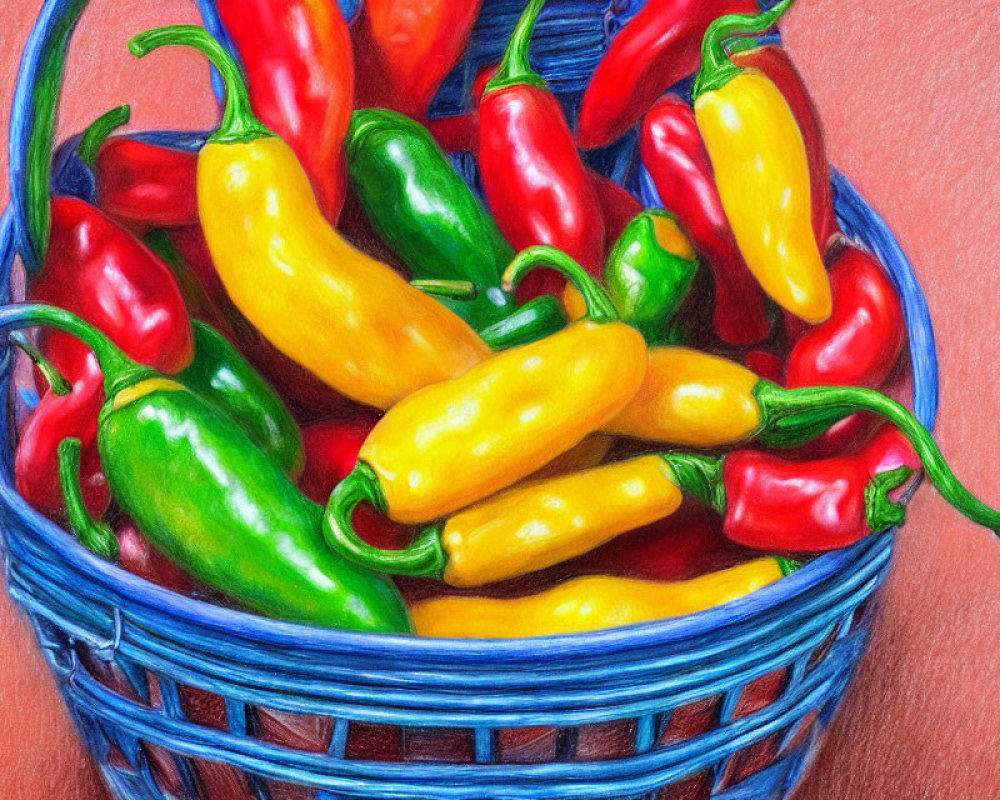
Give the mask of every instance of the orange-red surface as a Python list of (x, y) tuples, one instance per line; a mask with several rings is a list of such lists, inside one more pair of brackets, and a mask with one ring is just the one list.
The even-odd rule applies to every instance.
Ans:
[[(1000, 505), (1000, 395), (997, 375), (1000, 361), (1000, 64), (994, 54), (998, 0), (960, 4), (950, 0), (800, 0), (785, 25), (788, 47), (810, 85), (826, 125), (832, 159), (886, 217), (912, 260), (926, 290), (938, 338), (942, 383), (939, 440), (959, 476), (992, 505)], [(1000, 796), (1000, 657), (1000, 541), (958, 518), (926, 488), (913, 504), (876, 625), (873, 646), (798, 800), (912, 799), (917, 800), (982, 800)], [(139, 63), (124, 54), (128, 36), (151, 25), (195, 19), (191, 0), (158, 0), (154, 3), (92, 0), (72, 52), (70, 94), (62, 107), (62, 130), (73, 132), (111, 105), (133, 101), (136, 127), (207, 127), (212, 121), (206, 69), (200, 58), (174, 51)], [(0, 592), (0, 798), (81, 800), (101, 797), (27, 627)], [(20, 52), (41, 0), (5, 2), (0, 19), (0, 117), (5, 127)], [(0, 166), (6, 176), (6, 147), (2, 147)]]

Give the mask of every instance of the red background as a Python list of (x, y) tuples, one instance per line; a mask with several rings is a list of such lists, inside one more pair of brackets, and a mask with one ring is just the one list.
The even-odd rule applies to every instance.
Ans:
[[(993, 53), (999, 2), (800, 0), (784, 25), (788, 47), (808, 82), (825, 121), (831, 158), (886, 218), (912, 260), (928, 296), (939, 345), (942, 388), (938, 439), (958, 475), (991, 505), (1000, 505), (1000, 464), (995, 420), (1000, 419), (1000, 395), (997, 391), (1000, 278), (1000, 150), (1000, 67)], [(925, 488), (913, 504), (875, 627), (874, 641), (822, 753), (797, 800), (856, 800), (860, 798), (972, 799), (1000, 796), (1000, 715), (996, 706), (1000, 677), (1000, 545), (990, 533), (966, 523)], [(125, 53), (127, 37), (152, 25), (195, 20), (191, 0), (158, 0), (154, 3), (93, 0), (73, 45), (68, 95), (60, 111), (62, 132), (77, 131), (102, 111), (127, 100), (133, 103), (135, 127), (208, 127), (213, 121), (206, 69), (201, 58), (174, 50), (139, 63)], [(0, 591), (0, 798), (83, 800), (101, 796), (26, 624)], [(0, 120), (7, 121), (19, 55), (42, 0), (4, 2), (0, 43)], [(0, 167), (6, 177), (6, 148), (2, 148)]]

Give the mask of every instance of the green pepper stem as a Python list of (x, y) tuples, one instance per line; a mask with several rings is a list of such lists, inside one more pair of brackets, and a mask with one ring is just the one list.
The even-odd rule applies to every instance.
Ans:
[(587, 306), (586, 318), (594, 322), (603, 323), (619, 321), (620, 317), (613, 303), (594, 277), (574, 260), (558, 249), (545, 245), (537, 245), (525, 249), (518, 253), (508, 266), (503, 275), (503, 289), (511, 293), (526, 275), (536, 268), (544, 266), (555, 270), (564, 275), (581, 293)]
[(41, 372), (53, 393), (59, 396), (67, 395), (72, 391), (69, 383), (61, 374), (51, 361), (44, 356), (30, 341), (26, 336), (18, 332), (9, 334), (9, 341), (24, 352), (35, 364)]
[(795, 0), (783, 0), (768, 11), (756, 15), (732, 14), (717, 18), (708, 28), (702, 43), (702, 64), (695, 81), (693, 92), (694, 100), (706, 92), (719, 89), (743, 71), (730, 60), (726, 47), (726, 40), (734, 37), (760, 34), (774, 26)]
[(545, 294), (530, 300), (508, 316), (478, 331), (479, 335), (493, 351), (499, 351), (535, 341), (564, 328), (567, 321), (560, 302), (554, 296)]
[(484, 95), (510, 86), (521, 85), (530, 85), (545, 89), (547, 85), (543, 78), (531, 69), (529, 55), (530, 44), (537, 20), (546, 0), (530, 0), (516, 24), (501, 62), (494, 76), (487, 84), (484, 90)]
[(323, 519), (323, 535), (330, 548), (348, 561), (373, 571), (388, 574), (427, 577), (441, 577), (445, 563), (445, 557), (438, 528), (431, 528), (421, 533), (408, 548), (401, 550), (382, 550), (366, 543), (355, 532), (352, 522), (353, 511), (361, 504), (367, 502), (381, 514), (387, 512), (387, 503), (376, 473), (369, 465), (362, 462), (338, 484), (331, 495)]
[(906, 509), (904, 504), (893, 502), (889, 497), (889, 493), (897, 489), (907, 482), (913, 476), (913, 470), (905, 465), (893, 470), (877, 474), (867, 485), (864, 496), (867, 521), (870, 531), (876, 533), (884, 531), (901, 524), (905, 521)]
[(803, 566), (803, 562), (783, 557), (775, 557), (775, 560), (783, 577), (790, 575), (793, 572), (799, 569)]
[(226, 88), (226, 100), (222, 122), (214, 135), (208, 141), (220, 143), (242, 143), (275, 135), (253, 113), (247, 86), (239, 65), (230, 53), (210, 33), (198, 26), (176, 25), (153, 29), (137, 35), (128, 44), (130, 52), (140, 58), (161, 47), (171, 45), (189, 46), (204, 54), (218, 71)]
[(77, 337), (94, 352), (104, 376), (106, 396), (113, 397), (121, 389), (147, 377), (157, 376), (156, 371), (139, 364), (127, 356), (109, 337), (74, 314), (61, 308), (39, 304), (17, 304), (0, 308), (0, 331), (38, 326), (48, 326), (65, 332)]
[(113, 108), (95, 120), (84, 132), (77, 147), (77, 154), (83, 163), (91, 169), (95, 166), (101, 147), (113, 132), (129, 122), (131, 118), (131, 107), (127, 104)]
[(471, 281), (459, 280), (429, 279), (416, 279), (409, 281), (411, 285), (429, 295), (443, 298), (468, 301), (476, 299), (479, 294), (479, 288)]
[(820, 408), (838, 408), (845, 411), (871, 411), (884, 417), (903, 432), (914, 447), (923, 464), (926, 475), (945, 500), (972, 521), (1000, 534), (1000, 513), (981, 502), (956, 478), (929, 431), (904, 406), (874, 390), (857, 387), (838, 387), (828, 386), (785, 389), (767, 381), (761, 381), (754, 390), (765, 429), (774, 422), (791, 415)]
[(693, 495), (721, 515), (726, 513), (727, 501), (723, 479), (724, 458), (688, 453), (673, 452), (660, 455), (674, 473), (674, 482), (682, 492)]
[(118, 542), (110, 527), (93, 519), (86, 508), (80, 483), (81, 441), (76, 438), (68, 438), (61, 441), (58, 447), (59, 477), (67, 511), (70, 529), (82, 545), (98, 555), (113, 561), (117, 560), (119, 553)]

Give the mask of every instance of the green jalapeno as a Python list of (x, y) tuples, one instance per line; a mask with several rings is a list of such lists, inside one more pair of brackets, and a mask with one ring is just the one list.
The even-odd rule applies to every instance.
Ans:
[(297, 477), (304, 465), (304, 454), (301, 432), (281, 400), (271, 387), (224, 337), (204, 322), (192, 320), (195, 345), (195, 356), (190, 366), (176, 376), (176, 380), (198, 395), (207, 400), (241, 425), (256, 445), (262, 449), (292, 480)]
[[(407, 612), (396, 589), (388, 580), (341, 560), (324, 545), (321, 528), (323, 509), (303, 496), (270, 457), (257, 447), (239, 424), (181, 384), (128, 358), (108, 337), (69, 312), (49, 306), (28, 304), (0, 308), (0, 330), (47, 325), (77, 336), (94, 352), (104, 376), (107, 400), (99, 415), (97, 438), (101, 461), (113, 497), (155, 547), (187, 572), (261, 614), (308, 624), (365, 631), (406, 632), (411, 629)], [(72, 461), (64, 471), (64, 486), (72, 482)]]

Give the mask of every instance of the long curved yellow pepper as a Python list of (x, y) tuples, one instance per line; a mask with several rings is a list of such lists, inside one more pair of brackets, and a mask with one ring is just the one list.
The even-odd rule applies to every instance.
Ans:
[(644, 439), (673, 445), (709, 448), (730, 445), (749, 439), (761, 429), (762, 413), (754, 393), (761, 380), (755, 373), (727, 359), (682, 346), (651, 347), (648, 352), (649, 364), (643, 383), (633, 399), (617, 417), (603, 427), (605, 432), (632, 438)]
[(446, 566), (439, 577), (454, 587), (478, 586), (537, 571), (592, 550), (620, 534), (672, 515), (681, 504), (682, 494), (675, 481), (673, 469), (658, 455), (646, 455), (627, 461), (517, 485), (468, 508), (449, 518), (438, 530)]
[(292, 150), (253, 116), (244, 80), (231, 56), (201, 27), (179, 26), (154, 30), (136, 37), (129, 46), (139, 57), (163, 45), (186, 44), (204, 52), (221, 72), (228, 90), (224, 121), (199, 154), (197, 192), (201, 222), (218, 274), (235, 305), (277, 348), (345, 396), (384, 409), (421, 387), (458, 376), (492, 354), (489, 348), (464, 321), (440, 303), (410, 285), (390, 267), (353, 248), (323, 219), (308, 179)]
[(645, 341), (637, 331), (620, 321), (606, 295), (576, 262), (553, 248), (540, 246), (521, 251), (505, 273), (505, 285), (511, 288), (529, 271), (540, 264), (558, 269), (579, 284), (590, 306), (589, 316), (542, 340), (502, 352), (457, 378), (424, 388), (396, 404), (374, 427), (360, 450), (358, 467), (333, 491), (323, 520), (328, 544), (349, 559), (369, 568), (400, 574), (421, 574), (441, 558), (432, 537), (423, 539), (410, 551), (382, 551), (367, 545), (354, 533), (350, 520), (354, 508), (364, 500), (396, 521), (413, 524), (439, 519), (516, 483), (580, 442), (620, 413), (641, 385), (648, 364)]
[(829, 280), (813, 231), (809, 166), (803, 137), (788, 103), (774, 84), (756, 69), (741, 70), (729, 60), (725, 47), (726, 40), (735, 36), (758, 33), (774, 25), (793, 0), (784, 0), (770, 11), (757, 16), (731, 15), (718, 18), (708, 29), (703, 44), (703, 61), (694, 89), (694, 107), (697, 124), (710, 157), (722, 205), (746, 264), (768, 294), (781, 306), (812, 325), (829, 318), (833, 306)]
[(416, 634), (427, 637), (456, 638), (518, 638), (594, 631), (690, 614), (716, 607), (745, 596), (781, 578), (798, 565), (785, 559), (766, 557), (683, 582), (659, 583), (615, 577), (593, 576), (577, 578), (535, 595), (512, 599), (494, 599), (471, 597), (441, 597), (418, 603), (410, 609)]

